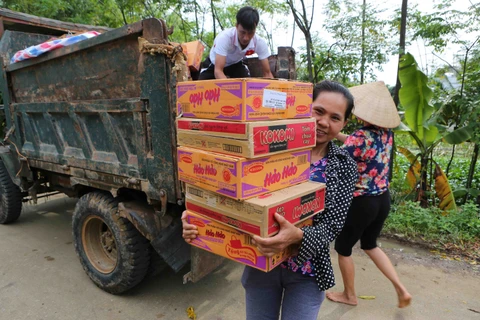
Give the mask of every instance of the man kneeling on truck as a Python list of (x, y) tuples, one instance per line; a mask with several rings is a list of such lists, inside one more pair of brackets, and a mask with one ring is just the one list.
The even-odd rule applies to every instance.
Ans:
[(256, 28), (259, 22), (259, 15), (257, 10), (251, 7), (247, 6), (240, 9), (237, 13), (236, 18), (237, 22), (235, 27), (230, 28), (223, 31), (215, 38), (213, 46), (205, 62), (209, 66), (200, 73), (199, 80), (233, 78), (239, 78), (250, 77), (250, 72), (247, 66), (243, 64), (243, 59), (247, 56), (256, 53), (263, 69), (263, 76), (266, 78), (273, 78), (268, 61), (270, 55), (270, 51), (266, 41), (256, 34)]

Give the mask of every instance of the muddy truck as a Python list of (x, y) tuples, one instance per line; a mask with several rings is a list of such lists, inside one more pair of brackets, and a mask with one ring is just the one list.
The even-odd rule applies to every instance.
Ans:
[[(14, 223), (20, 216), (23, 203), (59, 193), (79, 198), (72, 217), (73, 241), (75, 250), (86, 273), (97, 286), (110, 293), (119, 294), (137, 285), (148, 272), (155, 272), (168, 267), (177, 272), (185, 269), (184, 281), (198, 281), (219, 265), (223, 258), (190, 246), (183, 241), (180, 216), (184, 208), (184, 194), (177, 174), (175, 114), (176, 98), (176, 83), (184, 78), (177, 58), (182, 52), (168, 43), (169, 30), (163, 20), (152, 18), (115, 29), (102, 28), (61, 22), (0, 9), (0, 51), (2, 70), (0, 85), (4, 103), (5, 135), (0, 150), (0, 224)], [(91, 30), (100, 31), (101, 35), (44, 54), (36, 58), (10, 64), (10, 59), (15, 52), (65, 34)], [(294, 53), (291, 48), (279, 48), (279, 54), (270, 58), (273, 74), (280, 78), (295, 78)], [(259, 63), (253, 59), (249, 63)]]

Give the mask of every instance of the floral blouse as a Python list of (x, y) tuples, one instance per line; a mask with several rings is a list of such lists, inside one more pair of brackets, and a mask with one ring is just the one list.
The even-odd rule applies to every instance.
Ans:
[(354, 197), (365, 195), (378, 195), (383, 193), (388, 189), (389, 183), (388, 177), (390, 157), (393, 143), (393, 134), (391, 130), (369, 125), (362, 127), (346, 138), (343, 147), (351, 156), (356, 162), (358, 167), (359, 178), (355, 186)]
[(347, 215), (348, 209), (352, 200), (355, 183), (358, 179), (357, 166), (354, 160), (349, 156), (347, 152), (330, 142), (328, 147), (327, 160), (325, 171), (326, 190), (325, 199), (325, 207), (324, 211), (314, 217), (313, 225), (302, 228), (304, 235), (296, 259), (296, 264), (302, 267), (307, 260), (311, 261), (311, 265), (314, 269), (315, 279), (318, 285), (320, 291), (324, 291), (334, 286), (335, 284), (330, 255), (330, 244), (338, 235), (343, 227)]
[[(283, 262), (281, 266), (295, 272), (301, 273), (308, 276), (315, 276), (315, 267), (310, 259), (306, 261), (302, 264), (297, 263), (296, 255), (288, 258), (285, 262)], [(325, 173), (328, 160), (329, 158), (325, 157), (311, 164), (310, 169), (310, 180), (322, 183), (326, 183), (326, 177)]]

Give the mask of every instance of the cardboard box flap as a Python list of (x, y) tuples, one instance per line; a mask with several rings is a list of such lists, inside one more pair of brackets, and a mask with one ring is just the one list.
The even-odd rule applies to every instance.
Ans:
[(272, 192), (253, 198), (245, 200), (248, 203), (258, 206), (264, 207), (268, 207), (275, 203), (284, 202), (297, 197), (302, 194), (309, 194), (314, 192), (318, 190), (326, 188), (326, 184), (312, 181), (308, 181), (296, 185)]

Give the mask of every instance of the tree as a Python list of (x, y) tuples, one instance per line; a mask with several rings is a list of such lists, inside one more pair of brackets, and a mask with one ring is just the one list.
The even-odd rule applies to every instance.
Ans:
[[(315, 60), (315, 67), (318, 74), (348, 84), (356, 84), (375, 79), (375, 69), (381, 69), (382, 64), (386, 62), (387, 54), (393, 50), (393, 42), (387, 31), (388, 21), (380, 18), (381, 9), (366, 0), (360, 6), (358, 0), (329, 0), (323, 9), (326, 16), (323, 26), (333, 39), (332, 44), (324, 41), (315, 43), (315, 56), (320, 58)], [(318, 36), (313, 38), (318, 41)]]
[[(402, 0), (401, 15), (400, 28), (399, 51), (399, 61), (400, 61), (405, 52), (406, 44), (406, 32), (408, 5), (408, 0)], [(399, 71), (397, 67), (397, 76), (394, 97), (394, 101), (397, 107), (399, 103), (399, 99), (398, 95), (400, 88), (401, 85), (400, 80), (398, 75)]]
[(312, 0), (311, 13), (307, 13), (307, 8), (305, 4), (304, 0), (300, 0), (300, 5), (301, 9), (299, 11), (296, 7), (295, 0), (287, 0), (287, 4), (288, 4), (294, 17), (295, 22), (304, 35), (306, 44), (306, 50), (307, 68), (310, 82), (317, 82), (316, 73), (314, 69), (315, 68), (312, 62), (314, 58), (313, 47), (313, 43), (312, 39), (311, 28), (313, 20), (314, 12), (314, 6), (315, 2)]
[[(470, 80), (475, 78), (480, 69), (478, 62), (476, 62), (480, 40), (480, 4), (473, 4), (465, 11), (461, 11), (454, 7), (450, 0), (445, 0), (436, 7), (436, 12), (426, 15), (417, 13), (413, 15), (415, 33), (414, 38), (422, 38), (426, 44), (432, 48), (432, 54), (446, 63), (448, 70), (454, 72), (460, 85), (458, 88), (450, 88), (450, 91), (440, 86), (436, 93), (438, 100), (446, 100), (449, 102), (444, 104), (443, 124), (453, 128), (457, 128), (468, 125), (475, 128), (479, 126), (478, 107), (480, 99), (478, 92), (478, 82)], [(479, 140), (475, 133), (472, 140), (474, 144), (474, 152), (471, 159), (465, 190), (464, 202), (469, 193), (474, 195), (479, 192), (471, 189), (474, 170), (478, 158)], [(460, 49), (457, 55), (458, 60), (451, 63), (439, 57), (438, 53), (442, 53), (449, 44), (457, 45)], [(450, 160), (446, 172), (448, 176), (450, 166), (455, 155), (455, 145), (453, 145)]]
[(402, 86), (399, 92), (400, 103), (405, 107), (405, 122), (399, 131), (408, 132), (415, 142), (420, 151), (416, 156), (406, 148), (397, 148), (407, 157), (411, 165), (406, 177), (416, 192), (416, 199), (425, 207), (429, 205), (429, 195), (433, 184), (440, 200), (439, 207), (444, 210), (451, 210), (456, 208), (455, 199), (447, 178), (440, 167), (433, 158), (433, 149), (442, 141), (452, 144), (459, 144), (471, 138), (473, 127), (465, 126), (455, 130), (451, 130), (440, 125), (437, 120), (441, 110), (431, 104), (433, 93), (428, 84), (428, 77), (418, 69), (417, 64), (413, 56), (408, 53), (400, 59), (399, 76)]

